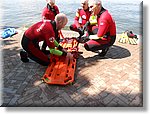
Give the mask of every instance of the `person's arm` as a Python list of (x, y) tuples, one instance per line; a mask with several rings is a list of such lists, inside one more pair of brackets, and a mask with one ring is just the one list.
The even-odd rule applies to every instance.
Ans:
[[(60, 56), (65, 54), (65, 52), (63, 52), (63, 49), (55, 39), (55, 34), (53, 30), (51, 25), (49, 24), (51, 23), (48, 24), (44, 26), (45, 28), (43, 31), (43, 37), (44, 37), (49, 48), (51, 54), (54, 54)], [(59, 49), (56, 49), (57, 48)]]
[(59, 14), (60, 12), (59, 13), (59, 9), (55, 4), (56, 9), (56, 13)]
[(49, 43), (48, 43), (49, 45), (49, 49), (50, 53), (58, 56), (66, 55), (66, 52), (64, 52), (63, 47), (59, 45), (59, 43), (54, 39), (56, 38), (53, 37), (49, 38)]
[(67, 53), (64, 49), (63, 51), (63, 47), (59, 45), (59, 43), (55, 40), (54, 39), (54, 44), (57, 48), (58, 49), (54, 48), (49, 48), (51, 54), (53, 54), (59, 56), (65, 55), (66, 57)]
[(42, 12), (42, 20), (46, 20), (47, 19), (46, 15), (47, 9), (47, 7), (45, 7)]
[(103, 38), (107, 31), (109, 26), (109, 23), (105, 20), (100, 20), (99, 23), (98, 27), (98, 31), (96, 35), (91, 35), (90, 34), (89, 39), (103, 39)]
[(80, 10), (82, 9), (78, 9), (76, 13), (76, 15), (74, 19), (74, 23), (78, 29), (79, 28), (81, 27), (81, 26), (79, 22), (80, 14)]

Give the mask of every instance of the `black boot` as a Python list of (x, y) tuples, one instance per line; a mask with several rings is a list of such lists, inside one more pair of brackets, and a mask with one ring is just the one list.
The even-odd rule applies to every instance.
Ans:
[(109, 49), (110, 48), (105, 48), (106, 49), (103, 49), (101, 53), (99, 53), (100, 58), (101, 57), (104, 57)]
[(24, 51), (20, 51), (20, 55), (22, 63), (23, 62), (29, 62), (28, 56), (26, 52)]

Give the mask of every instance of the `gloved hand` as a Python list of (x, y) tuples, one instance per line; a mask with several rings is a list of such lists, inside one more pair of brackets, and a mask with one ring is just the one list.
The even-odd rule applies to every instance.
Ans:
[(67, 56), (67, 51), (64, 49), (62, 49), (63, 54), (61, 55), (63, 56)]
[(82, 36), (84, 35), (84, 30), (83, 29), (79, 27), (78, 30), (78, 31), (81, 37)]
[(63, 47), (59, 45), (58, 48), (61, 52), (63, 48)]
[(84, 43), (90, 40), (88, 36), (84, 36), (79, 38), (78, 36), (77, 41), (80, 43)]

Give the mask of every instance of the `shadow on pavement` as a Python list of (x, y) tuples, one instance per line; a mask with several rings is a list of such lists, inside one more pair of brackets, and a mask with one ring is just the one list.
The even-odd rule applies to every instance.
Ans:
[(100, 57), (99, 55), (95, 55), (94, 57), (91, 58), (98, 59), (120, 59), (125, 58), (131, 56), (131, 54), (129, 50), (125, 48), (115, 45), (114, 45), (110, 47), (106, 55), (104, 56), (106, 57)]
[[(49, 107), (65, 107), (65, 106), (72, 107), (110, 107), (114, 106), (117, 107), (138, 106), (142, 106), (142, 94), (140, 93), (130, 94), (126, 94), (126, 90), (116, 94), (109, 92), (107, 88), (99, 86), (100, 87), (95, 88), (91, 82), (90, 77), (94, 71), (87, 72), (92, 66), (96, 65), (98, 61), (102, 59), (98, 55), (91, 57), (84, 58), (83, 56), (80, 56), (77, 62), (77, 65), (75, 77), (75, 83), (72, 85), (63, 86), (55, 85), (47, 85), (45, 82), (37, 86), (33, 85), (36, 81), (40, 80), (45, 71), (46, 67), (41, 66), (36, 63), (29, 63), (25, 64), (21, 62), (18, 54), (20, 50), (19, 43), (17, 46), (13, 46), (9, 48), (3, 49), (3, 54), (4, 64), (3, 68), (4, 76), (3, 101), (3, 105), (1, 106), (8, 107), (33, 107), (37, 106), (42, 107), (48, 107), (43, 111), (76, 111), (76, 109), (69, 108), (59, 109), (55, 108), (55, 109)], [(128, 49), (123, 48), (118, 46), (112, 46), (104, 59), (120, 59), (131, 56), (131, 54)], [(26, 111), (26, 108), (6, 108), (6, 111), (11, 112)], [(13, 45), (18, 42), (11, 39), (3, 42), (6, 45)], [(99, 111), (99, 108), (96, 109), (88, 108), (85, 109), (77, 108), (82, 111), (86, 110), (89, 112)], [(40, 109), (29, 108), (28, 110), (33, 111), (37, 110), (38, 111), (42, 111), (40, 107)], [(125, 110), (123, 111), (127, 110), (123, 108), (119, 111)], [(111, 108), (110, 108), (110, 110), (116, 110)], [(97, 91), (94, 94), (93, 91)], [(134, 111), (134, 109), (128, 109)], [(137, 108), (140, 110), (141, 110), (141, 108)], [(101, 109), (104, 111), (105, 109)]]

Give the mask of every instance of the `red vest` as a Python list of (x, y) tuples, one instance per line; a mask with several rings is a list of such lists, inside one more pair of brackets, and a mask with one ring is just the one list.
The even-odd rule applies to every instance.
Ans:
[(53, 8), (53, 10), (48, 4), (43, 10), (42, 15), (42, 19), (50, 20), (54, 20), (55, 19), (55, 15), (59, 13), (59, 10), (57, 6), (55, 5)]
[[(91, 14), (91, 13), (88, 8), (86, 11), (82, 9), (78, 9), (78, 12), (77, 10), (76, 15), (74, 19), (74, 24), (78, 27), (80, 17), (82, 22), (81, 24), (82, 26), (86, 24), (87, 20), (88, 22)], [(77, 16), (77, 14), (78, 14), (78, 15)]]

